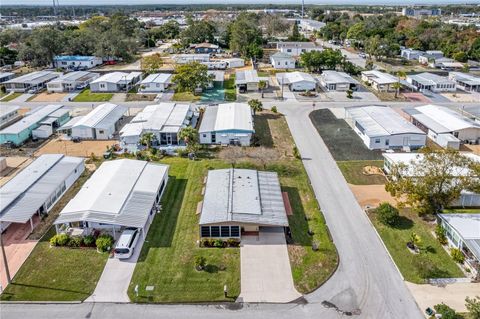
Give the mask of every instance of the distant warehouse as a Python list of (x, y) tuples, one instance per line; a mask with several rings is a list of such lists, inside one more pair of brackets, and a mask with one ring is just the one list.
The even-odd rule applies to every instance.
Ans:
[(79, 177), (84, 170), (84, 161), (82, 158), (65, 156), (61, 154), (44, 154), (39, 157), (0, 188), (0, 216), (1, 228), (4, 229), (12, 223), (24, 223), (29, 222), (33, 231), (34, 224), (33, 220), (35, 215), (41, 217), (47, 214), (55, 204)]
[(155, 215), (160, 209), (160, 201), (167, 184), (169, 166), (150, 162), (127, 159), (117, 160), (104, 162), (85, 183), (77, 194), (63, 209), (54, 223), (58, 232), (71, 230), (79, 233), (88, 234), (95, 230), (105, 229), (113, 231), (114, 237), (116, 233), (126, 227), (138, 228), (144, 237)]
[(31, 137), (46, 138), (50, 136), (56, 129), (68, 121), (70, 117), (68, 110), (61, 105), (49, 105), (37, 108), (29, 113), (19, 121), (5, 128), (0, 131), (0, 144), (10, 143), (19, 146)]
[(359, 136), (369, 149), (378, 149), (382, 150), (389, 149), (400, 149), (406, 147), (412, 149), (417, 149), (425, 146), (426, 140), (426, 134), (421, 130), (410, 123), (400, 115), (389, 107), (379, 106), (367, 106), (365, 107), (348, 107), (345, 109), (347, 122)]

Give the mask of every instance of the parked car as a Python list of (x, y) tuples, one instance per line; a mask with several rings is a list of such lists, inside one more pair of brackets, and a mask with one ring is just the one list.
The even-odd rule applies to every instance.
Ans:
[(122, 233), (118, 241), (114, 250), (114, 254), (115, 258), (124, 259), (128, 259), (133, 255), (135, 247), (138, 241), (139, 234), (139, 230), (136, 228), (126, 228)]
[(365, 59), (366, 58), (366, 54), (364, 53), (359, 53), (358, 55), (360, 58), (364, 58)]

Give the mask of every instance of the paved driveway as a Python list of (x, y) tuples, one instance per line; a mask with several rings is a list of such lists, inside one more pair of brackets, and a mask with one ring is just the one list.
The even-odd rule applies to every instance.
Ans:
[(241, 292), (239, 297), (239, 301), (248, 302), (260, 302), (283, 303), (292, 301), (301, 297), (294, 287), (288, 253), (283, 229), (279, 228), (271, 231), (261, 231), (259, 236), (246, 236), (242, 237), (242, 244), (240, 253), (241, 259)]

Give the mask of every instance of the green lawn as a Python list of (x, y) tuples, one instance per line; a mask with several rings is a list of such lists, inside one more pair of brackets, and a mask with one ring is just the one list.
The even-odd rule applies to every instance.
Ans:
[(201, 95), (194, 95), (193, 93), (189, 92), (175, 92), (172, 98), (172, 101), (191, 101), (193, 102), (198, 101), (201, 99)]
[(236, 101), (236, 94), (235, 79), (235, 75), (230, 75), (229, 79), (228, 79), (224, 81), (225, 95), (225, 101)]
[(385, 184), (386, 179), (383, 175), (371, 174), (373, 175), (368, 175), (364, 173), (364, 168), (367, 166), (375, 166), (379, 168), (383, 168), (383, 161), (379, 160), (373, 160), (371, 161), (341, 161), (337, 162), (338, 166), (345, 178), (348, 183), (356, 185), (364, 185), (381, 184)]
[[(376, 228), (398, 267), (406, 280), (415, 283), (424, 283), (427, 278), (441, 278), (464, 277), (463, 273), (435, 238), (432, 233), (435, 226), (424, 221), (415, 214), (409, 210), (405, 209), (401, 211), (401, 219), (395, 227), (388, 227), (378, 222), (374, 213), (369, 213), (369, 216)], [(422, 243), (422, 249), (420, 254), (414, 254), (409, 251), (406, 245), (412, 232), (420, 236)]]
[(80, 301), (85, 299), (92, 294), (103, 270), (108, 254), (102, 254), (93, 249), (50, 248), (49, 238), (55, 234), (53, 226), (35, 247), (30, 255), (17, 273), (12, 282), (5, 290), (0, 297), (1, 300), (22, 301)]
[[(233, 301), (240, 292), (240, 271), (239, 248), (218, 249), (214, 248), (199, 248), (197, 243), (198, 237), (198, 223), (199, 217), (196, 213), (197, 205), (202, 199), (203, 180), (209, 168), (227, 167), (219, 161), (209, 160), (190, 161), (182, 158), (167, 158), (163, 162), (170, 165), (170, 179), (165, 193), (162, 199), (162, 213), (156, 216), (147, 236), (129, 288), (129, 297), (136, 302), (182, 302)], [(207, 261), (207, 271), (197, 271), (194, 267), (194, 256), (204, 256)], [(227, 283), (231, 298), (224, 298), (223, 287)], [(135, 296), (132, 288), (139, 284), (139, 297)], [(153, 292), (149, 293), (144, 290), (147, 285), (155, 287)]]
[(75, 102), (104, 102), (108, 101), (113, 97), (113, 93), (92, 93), (89, 89), (85, 89), (77, 95), (73, 100)]
[(1, 99), (2, 102), (7, 102), (12, 100), (15, 99), (23, 94), (24, 93), (15, 92), (7, 96), (5, 96), (2, 98)]

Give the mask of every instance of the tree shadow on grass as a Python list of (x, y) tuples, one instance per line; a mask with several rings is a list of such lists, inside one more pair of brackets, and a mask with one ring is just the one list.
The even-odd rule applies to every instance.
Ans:
[(288, 217), (292, 238), (287, 238), (287, 242), (305, 246), (312, 246), (312, 236), (308, 235), (309, 227), (302, 201), (297, 188), (291, 187), (282, 187), (282, 191), (284, 191), (288, 193), (290, 203), (294, 214)]
[(19, 290), (30, 289), (40, 289), (45, 290), (58, 291), (64, 293), (70, 293), (82, 296), (77, 298), (78, 300), (82, 300), (86, 298), (90, 295), (90, 292), (81, 291), (65, 289), (52, 287), (43, 286), (27, 284), (18, 283), (12, 282), (2, 294), (0, 300), (10, 300), (15, 299), (16, 293), (12, 293), (9, 291), (15, 291), (17, 286)]
[(215, 265), (209, 264), (207, 264), (204, 268), (205, 272), (210, 273), (218, 273), (219, 271), (219, 267)]
[(398, 230), (406, 230), (411, 229), (414, 225), (414, 221), (404, 216), (398, 216), (396, 223), (391, 227)]
[(143, 246), (142, 251), (137, 262), (144, 262), (150, 248), (170, 247), (172, 243), (176, 228), (176, 225), (185, 195), (188, 179), (178, 179), (174, 176), (169, 176), (168, 184), (161, 200), (162, 209), (160, 214), (156, 215), (153, 222), (150, 226), (146, 240)]
[(274, 147), (274, 143), (272, 135), (271, 129), (268, 122), (270, 120), (278, 119), (281, 115), (277, 114), (265, 113), (257, 113), (254, 117), (255, 129), (256, 133), (255, 134), (255, 141), (261, 146), (265, 147), (270, 148)]

